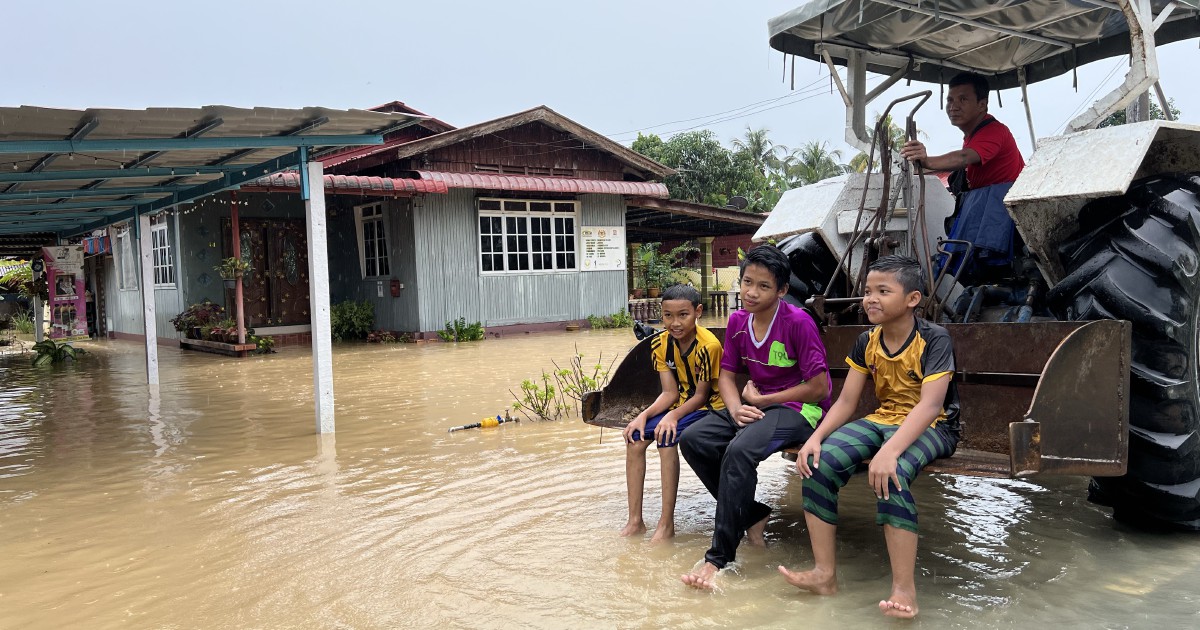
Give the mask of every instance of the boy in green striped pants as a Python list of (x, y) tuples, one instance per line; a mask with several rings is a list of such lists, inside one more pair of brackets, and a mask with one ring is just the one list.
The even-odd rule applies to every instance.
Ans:
[[(778, 567), (787, 581), (798, 588), (824, 595), (837, 593), (836, 540), (838, 492), (868, 458), (868, 482), (878, 500), (876, 523), (882, 526), (892, 569), (891, 596), (879, 602), (880, 612), (889, 617), (915, 618), (918, 611), (914, 576), (918, 536), (916, 507), (909, 487), (921, 468), (937, 458), (952, 456), (959, 438), (958, 401), (952, 378), (955, 367), (951, 340), (945, 329), (913, 315), (921, 300), (924, 274), (917, 260), (897, 255), (878, 258), (869, 268), (862, 306), (874, 328), (862, 333), (846, 361), (850, 368), (839, 398), (799, 453), (796, 465), (802, 478), (805, 516), (816, 564), (810, 571), (796, 572)], [(851, 421), (868, 378), (872, 379), (880, 407), (868, 417)]]

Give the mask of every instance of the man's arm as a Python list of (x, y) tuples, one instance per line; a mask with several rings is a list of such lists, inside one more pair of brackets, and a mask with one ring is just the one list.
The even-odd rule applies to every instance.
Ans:
[(925, 146), (919, 141), (913, 140), (905, 143), (901, 149), (901, 156), (905, 159), (915, 163), (920, 163), (923, 168), (934, 171), (953, 171), (965, 168), (969, 165), (980, 164), (982, 160), (978, 152), (971, 148), (965, 148), (936, 156), (929, 156)]
[(940, 377), (922, 384), (920, 399), (903, 421), (900, 427), (891, 438), (886, 441), (871, 461), (869, 468), (869, 482), (876, 494), (886, 500), (889, 494), (889, 479), (899, 487), (896, 469), (899, 456), (917, 440), (930, 426), (941, 412), (952, 377), (952, 373), (946, 373)]

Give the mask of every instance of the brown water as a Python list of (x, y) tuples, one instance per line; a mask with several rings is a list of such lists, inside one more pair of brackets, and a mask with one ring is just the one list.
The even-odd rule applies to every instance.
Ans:
[[(717, 594), (694, 592), (676, 581), (708, 548), (713, 503), (684, 464), (675, 543), (660, 546), (616, 536), (626, 516), (620, 435), (572, 421), (512, 425), (448, 434), (447, 427), (477, 420), (510, 404), (506, 389), (573, 352), (623, 352), (634, 343), (627, 330), (513, 336), (471, 344), (337, 346), (334, 354), (337, 438), (315, 436), (308, 348), (243, 360), (163, 349), (160, 390), (146, 387), (139, 343), (87, 344), (92, 353), (78, 365), (34, 370), (23, 357), (0, 357), (0, 628), (553, 628), (874, 626), (880, 623), (873, 605), (888, 592), (888, 568), (866, 485), (845, 493), (840, 549), (842, 592), (826, 599), (798, 593), (776, 576), (775, 564), (810, 564), (798, 484), (784, 460), (774, 457), (761, 466), (760, 496), (778, 508), (769, 524), (767, 550), (744, 550)], [(1105, 510), (1086, 504), (1084, 480), (1004, 481), (930, 475), (916, 485), (923, 533), (919, 561), (920, 627), (1178, 628), (1200, 626), (1200, 537), (1145, 534), (1114, 525)], [(658, 518), (657, 463), (650, 455), (646, 520)]]

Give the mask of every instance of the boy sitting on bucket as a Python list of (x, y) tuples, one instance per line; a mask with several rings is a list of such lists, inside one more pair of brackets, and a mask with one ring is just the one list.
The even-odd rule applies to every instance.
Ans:
[(679, 459), (676, 447), (680, 434), (691, 424), (711, 411), (725, 408), (715, 385), (719, 374), (722, 350), (719, 340), (708, 330), (695, 324), (703, 311), (700, 293), (692, 287), (677, 284), (667, 288), (662, 295), (662, 319), (665, 329), (651, 340), (653, 370), (658, 372), (662, 390), (654, 402), (631, 421), (623, 431), (626, 444), (626, 475), (628, 494), (628, 520), (621, 532), (622, 537), (646, 532), (642, 514), (642, 504), (647, 450), (652, 437), (658, 448), (662, 489), (662, 511), (651, 542), (662, 542), (674, 536), (674, 514), (679, 478)]
[[(953, 455), (959, 438), (958, 401), (952, 378), (955, 366), (951, 341), (946, 329), (916, 317), (914, 311), (922, 299), (923, 272), (917, 259), (886, 255), (869, 266), (862, 305), (873, 328), (861, 334), (846, 361), (850, 368), (837, 402), (801, 449), (795, 466), (803, 479), (803, 503), (816, 567), (801, 573), (778, 567), (790, 584), (823, 596), (837, 591), (835, 534), (838, 520), (838, 492), (869, 457), (868, 482), (878, 500), (876, 523), (882, 525), (892, 572), (891, 596), (878, 604), (885, 616), (911, 618), (918, 614), (914, 576), (918, 537), (916, 507), (909, 487), (921, 469), (935, 459)], [(850, 422), (869, 376), (873, 381), (879, 408), (867, 417)]]

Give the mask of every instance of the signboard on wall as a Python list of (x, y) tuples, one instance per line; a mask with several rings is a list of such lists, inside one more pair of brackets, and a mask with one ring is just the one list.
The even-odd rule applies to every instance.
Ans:
[(626, 269), (626, 251), (625, 232), (623, 226), (586, 226), (581, 228), (582, 254), (582, 271), (620, 271)]
[(56, 246), (43, 248), (43, 255), (46, 265), (45, 273), (49, 290), (51, 319), (50, 338), (57, 340), (75, 340), (88, 338), (86, 315), (85, 285), (83, 271), (84, 247), (77, 246)]

